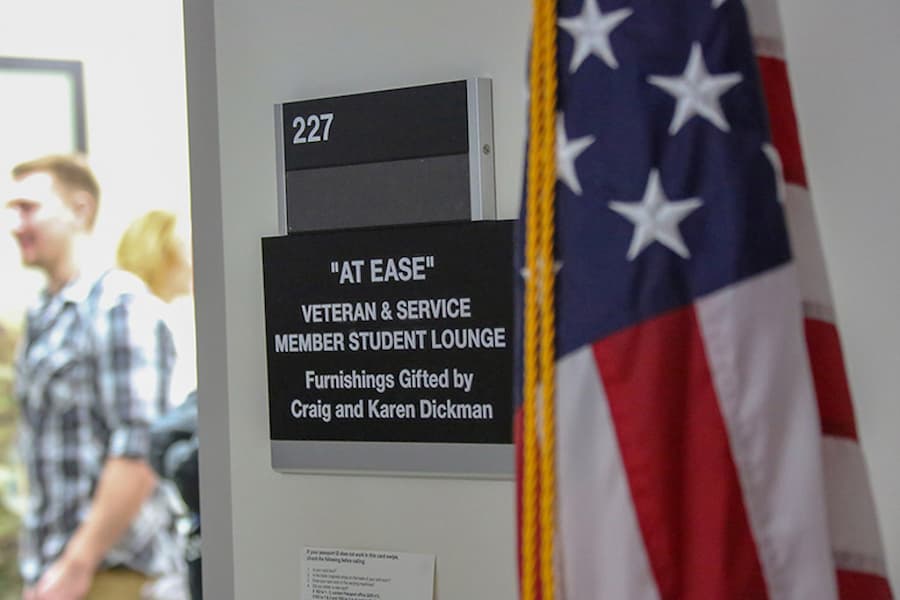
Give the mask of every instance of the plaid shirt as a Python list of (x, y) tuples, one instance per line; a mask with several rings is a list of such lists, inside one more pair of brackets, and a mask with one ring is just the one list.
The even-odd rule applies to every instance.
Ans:
[[(32, 584), (58, 556), (90, 510), (91, 500), (106, 460), (115, 457), (148, 459), (150, 448), (150, 423), (168, 407), (169, 377), (175, 357), (170, 331), (160, 319), (160, 307), (138, 279), (122, 271), (109, 271), (96, 280), (77, 279), (55, 295), (44, 294), (37, 305), (28, 312), (26, 335), (17, 361), (16, 392), (21, 409), (20, 449), (28, 471), (30, 487), (20, 553), (20, 565), (24, 579)], [(153, 576), (181, 569), (179, 551), (171, 531), (172, 513), (160, 489), (146, 502), (128, 530), (106, 556), (104, 566), (124, 566)]]

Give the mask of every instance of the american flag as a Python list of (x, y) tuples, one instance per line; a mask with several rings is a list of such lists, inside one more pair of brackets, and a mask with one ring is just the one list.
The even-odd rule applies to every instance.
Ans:
[[(555, 531), (556, 597), (571, 600), (802, 600), (884, 600), (892, 597), (865, 466), (859, 443), (794, 116), (776, 0), (560, 0), (557, 5), (556, 236), (556, 508)], [(517, 410), (517, 451), (522, 452), (522, 419)]]

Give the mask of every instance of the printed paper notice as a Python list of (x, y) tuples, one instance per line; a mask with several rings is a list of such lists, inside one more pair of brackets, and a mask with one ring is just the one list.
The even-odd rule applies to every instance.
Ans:
[(311, 547), (305, 547), (302, 563), (301, 600), (433, 600), (435, 555), (370, 550), (357, 550)]

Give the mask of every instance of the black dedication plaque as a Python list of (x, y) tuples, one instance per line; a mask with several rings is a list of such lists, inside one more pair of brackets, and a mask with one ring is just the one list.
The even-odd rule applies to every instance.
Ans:
[(262, 239), (271, 439), (275, 441), (381, 442), (426, 444), (511, 444), (512, 414), (512, 227), (510, 221), (484, 221), (307, 233)]

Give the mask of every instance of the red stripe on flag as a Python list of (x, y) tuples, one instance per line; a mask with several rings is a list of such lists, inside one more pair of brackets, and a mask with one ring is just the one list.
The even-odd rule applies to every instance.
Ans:
[(693, 307), (652, 319), (594, 344), (594, 353), (607, 395), (635, 508), (650, 562), (662, 600), (720, 600), (724, 598), (767, 599), (766, 587), (744, 505), (725, 425), (719, 407)]
[(838, 569), (837, 576), (840, 600), (892, 600), (892, 595), (888, 581), (884, 577), (877, 575)]
[(832, 323), (806, 318), (804, 322), (807, 345), (819, 409), (823, 434), (853, 439), (857, 439), (857, 431), (853, 407), (837, 329)]
[(768, 107), (771, 132), (773, 143), (781, 157), (785, 181), (792, 184), (807, 187), (807, 182), (796, 116), (793, 104), (786, 65), (783, 60), (767, 57), (757, 57), (766, 101)]

